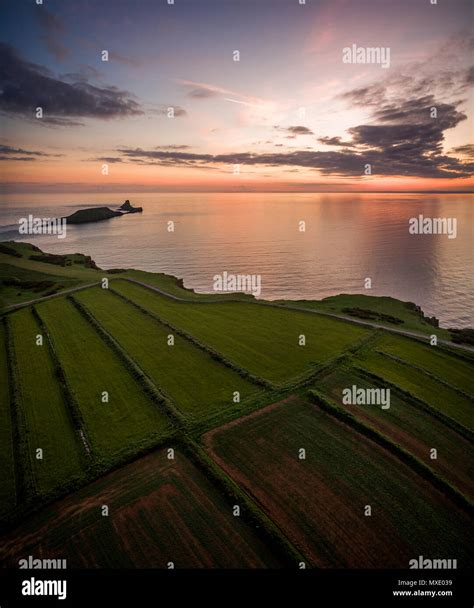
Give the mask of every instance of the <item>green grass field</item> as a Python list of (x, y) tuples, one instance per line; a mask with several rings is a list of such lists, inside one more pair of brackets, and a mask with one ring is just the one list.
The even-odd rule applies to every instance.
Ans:
[(116, 296), (100, 288), (95, 288), (81, 293), (77, 297), (122, 346), (130, 356), (164, 393), (172, 399), (183, 413), (191, 419), (201, 419), (210, 414), (233, 407), (233, 391), (238, 391), (242, 400), (256, 392), (258, 388), (218, 362), (186, 340), (176, 335), (174, 346), (168, 346), (167, 341), (170, 330), (124, 302)]
[[(314, 386), (318, 391), (324, 393), (333, 401), (364, 423), (368, 424), (412, 454), (474, 501), (474, 448), (473, 444), (423, 409), (392, 393), (390, 397), (390, 408), (385, 410), (375, 405), (343, 405), (342, 400), (342, 392), (344, 388), (355, 386), (362, 388), (384, 387), (382, 382), (376, 383), (350, 369), (338, 368), (338, 369), (318, 379)], [(434, 447), (437, 451), (437, 459), (432, 459), (429, 452)]]
[[(419, 555), (457, 555), (459, 568), (472, 562), (474, 552), (468, 536), (473, 524), (467, 515), (405, 465), (386, 451), (313, 405), (290, 397), (283, 402), (204, 435), (204, 443), (212, 457), (242, 486), (280, 527), (314, 566), (329, 567), (407, 568), (409, 559)], [(365, 505), (371, 505), (372, 516), (364, 516)], [(301, 448), (306, 449), (306, 459), (300, 460), (298, 456)]]
[(0, 494), (0, 519), (2, 514), (11, 509), (16, 501), (16, 489), (15, 478), (12, 429), (12, 419), (9, 400), (8, 367), (7, 358), (5, 328), (2, 322), (0, 324), (0, 429), (0, 469), (1, 473)]
[(392, 383), (430, 405), (464, 426), (468, 429), (474, 430), (474, 410), (472, 400), (429, 377), (422, 372), (391, 360), (377, 353), (371, 352), (356, 360), (358, 366)]
[[(46, 493), (72, 478), (76, 478), (82, 476), (82, 447), (77, 433), (75, 433), (55, 375), (46, 340), (42, 346), (36, 346), (36, 336), (41, 332), (29, 309), (13, 314), (10, 318), (17, 364), (15, 376), (20, 395), (20, 403), (26, 422), (28, 452), (21, 456), (29, 461), (32, 471), (36, 488), (39, 493)], [(43, 460), (38, 460), (35, 454), (38, 448), (43, 449)]]
[[(114, 284), (114, 289), (168, 321), (182, 328), (201, 341), (209, 345), (240, 366), (256, 375), (279, 384), (302, 372), (312, 364), (322, 363), (337, 355), (368, 334), (367, 330), (342, 322), (313, 315), (247, 303), (236, 302), (221, 304), (178, 303), (140, 286), (121, 281)], [(299, 335), (306, 335), (306, 346), (298, 346)]]
[(397, 357), (410, 364), (426, 370), (435, 376), (470, 394), (474, 395), (474, 389), (473, 368), (472, 364), (459, 358), (454, 358), (444, 351), (434, 346), (428, 346), (412, 340), (408, 340), (392, 335), (384, 335), (377, 345), (377, 350), (384, 352)]
[[(145, 395), (136, 381), (122, 364), (115, 354), (102, 340), (95, 331), (67, 299), (54, 299), (38, 306), (38, 311), (45, 322), (52, 337), (56, 350), (70, 386), (78, 401), (94, 454), (102, 458), (116, 458), (118, 454), (132, 453), (148, 441), (156, 440), (164, 436), (170, 429), (169, 421)], [(102, 403), (102, 394), (105, 390), (108, 394), (108, 403)]]

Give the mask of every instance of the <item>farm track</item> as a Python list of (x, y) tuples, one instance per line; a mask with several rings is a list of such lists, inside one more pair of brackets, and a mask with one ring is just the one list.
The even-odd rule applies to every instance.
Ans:
[(57, 293), (53, 294), (17, 304), (8, 305), (4, 310), (4, 312), (12, 312), (28, 306), (37, 304), (56, 298), (69, 295), (70, 294), (97, 286), (101, 284), (99, 280), (98, 282), (90, 283), (85, 285), (79, 286), (61, 291)]

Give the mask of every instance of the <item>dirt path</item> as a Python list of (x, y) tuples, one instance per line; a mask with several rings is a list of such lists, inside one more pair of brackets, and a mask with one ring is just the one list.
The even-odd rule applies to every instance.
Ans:
[(9, 305), (5, 307), (4, 311), (10, 311), (18, 309), (54, 298), (63, 296), (72, 293), (87, 289), (94, 286), (100, 285), (100, 281), (72, 288), (53, 294), (33, 299), (28, 301), (15, 304)]

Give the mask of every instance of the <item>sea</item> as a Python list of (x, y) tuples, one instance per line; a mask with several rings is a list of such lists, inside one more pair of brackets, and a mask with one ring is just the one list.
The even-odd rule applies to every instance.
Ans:
[[(212, 293), (215, 275), (242, 274), (260, 276), (262, 299), (319, 299), (334, 295), (359, 293), (389, 296), (419, 304), (426, 314), (436, 316), (444, 327), (473, 327), (474, 279), (474, 208), (472, 194), (236, 193), (123, 193), (88, 194), (9, 194), (0, 196), (0, 241), (26, 240), (51, 253), (82, 253), (90, 255), (101, 268), (133, 268), (170, 274), (182, 279), (185, 286), (201, 293)], [(96, 223), (67, 226), (66, 238), (60, 239), (54, 235), (19, 235), (19, 222), (30, 215), (41, 218), (66, 216), (84, 207), (105, 206), (115, 209), (127, 199), (144, 211)], [(457, 234), (410, 233), (410, 224), (424, 219), (449, 219)]]

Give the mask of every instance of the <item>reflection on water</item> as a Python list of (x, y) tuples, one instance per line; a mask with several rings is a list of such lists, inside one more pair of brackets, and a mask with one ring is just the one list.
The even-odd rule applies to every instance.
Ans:
[[(473, 325), (471, 313), (474, 291), (472, 276), (473, 258), (473, 209), (471, 195), (341, 194), (163, 194), (125, 193), (121, 195), (102, 194), (80, 195), (65, 194), (3, 197), (0, 203), (0, 238), (20, 238), (4, 226), (17, 224), (19, 218), (30, 212), (40, 217), (68, 215), (79, 205), (119, 205), (128, 197), (133, 204), (144, 206), (144, 213), (83, 226), (69, 226), (67, 238), (62, 240), (49, 236), (27, 238), (50, 252), (80, 252), (91, 255), (101, 267), (132, 267), (169, 273), (184, 279), (185, 285), (201, 292), (212, 291), (213, 276), (224, 271), (231, 273), (259, 274), (262, 278), (262, 298), (316, 299), (340, 293), (370, 293), (374, 295), (389, 295), (421, 305), (425, 312), (441, 319), (444, 325)], [(457, 217), (457, 239), (441, 235), (409, 235), (408, 219), (420, 214), (426, 217)], [(372, 278), (372, 291), (363, 290), (365, 277)], [(166, 225), (171, 219), (175, 224), (175, 232), (169, 232)], [(307, 225), (304, 233), (299, 230), (301, 220)]]

